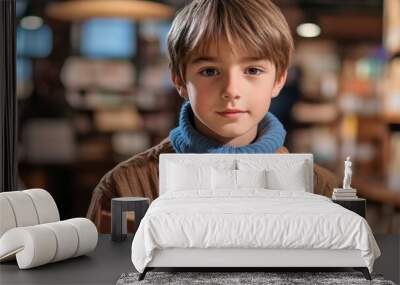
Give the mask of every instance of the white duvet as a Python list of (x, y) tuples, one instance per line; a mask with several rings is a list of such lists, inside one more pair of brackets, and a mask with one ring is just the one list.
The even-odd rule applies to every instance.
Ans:
[(229, 192), (220, 191), (216, 193), (189, 191), (167, 193), (154, 200), (142, 221), (137, 231), (132, 244), (132, 261), (136, 269), (141, 273), (152, 259), (154, 250), (169, 248), (271, 248), (278, 249), (282, 248), (321, 249), (358, 249), (370, 272), (372, 271), (374, 260), (380, 256), (380, 252), (369, 226), (365, 219), (354, 213), (334, 203), (329, 199), (323, 196), (300, 191), (284, 191), (260, 189), (243, 189), (239, 191)]

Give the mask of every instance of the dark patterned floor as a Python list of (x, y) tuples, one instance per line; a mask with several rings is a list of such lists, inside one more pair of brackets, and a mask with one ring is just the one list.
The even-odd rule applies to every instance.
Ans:
[(325, 284), (332, 285), (359, 284), (396, 285), (392, 281), (384, 280), (382, 276), (372, 274), (372, 281), (366, 280), (361, 272), (148, 272), (144, 280), (138, 281), (139, 273), (133, 273), (123, 274), (117, 282), (117, 285), (150, 284), (154, 284), (161, 285), (166, 284), (177, 285), (196, 284), (231, 285), (236, 284), (240, 285), (251, 284), (260, 284), (275, 285), (282, 284), (286, 285), (309, 284)]

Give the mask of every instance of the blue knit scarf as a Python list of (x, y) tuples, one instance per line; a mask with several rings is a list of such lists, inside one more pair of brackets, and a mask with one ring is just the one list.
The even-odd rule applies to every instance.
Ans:
[(281, 123), (272, 113), (268, 112), (262, 121), (258, 124), (258, 135), (255, 141), (248, 145), (237, 147), (222, 144), (201, 134), (197, 131), (192, 123), (193, 113), (189, 102), (186, 102), (182, 105), (179, 120), (179, 126), (169, 132), (169, 137), (176, 153), (275, 153), (278, 148), (282, 147), (286, 136), (286, 131)]

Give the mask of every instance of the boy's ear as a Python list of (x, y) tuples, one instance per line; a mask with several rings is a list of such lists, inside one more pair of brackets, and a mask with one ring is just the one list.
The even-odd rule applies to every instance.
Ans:
[(186, 87), (185, 85), (180, 78), (176, 73), (171, 72), (171, 79), (180, 96), (185, 99), (188, 100), (188, 96)]
[(279, 78), (275, 81), (274, 86), (272, 90), (272, 98), (276, 97), (280, 94), (279, 93), (283, 87), (286, 81), (287, 77), (287, 71), (285, 71), (280, 78)]

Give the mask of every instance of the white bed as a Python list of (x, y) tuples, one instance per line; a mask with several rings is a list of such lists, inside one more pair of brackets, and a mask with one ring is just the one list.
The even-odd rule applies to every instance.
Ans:
[(381, 254), (366, 220), (322, 196), (313, 194), (313, 159), (311, 154), (165, 154), (160, 157), (160, 197), (154, 200), (137, 230), (132, 245), (132, 261), (137, 270), (142, 273), (141, 280), (149, 269), (157, 267), (295, 267), (354, 267), (362, 270), (366, 278), (370, 278), (374, 261)]

